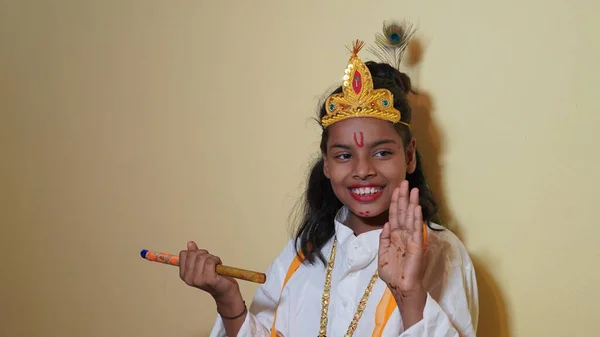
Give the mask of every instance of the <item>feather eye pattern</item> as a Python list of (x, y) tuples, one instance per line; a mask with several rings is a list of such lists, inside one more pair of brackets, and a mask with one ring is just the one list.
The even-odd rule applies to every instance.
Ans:
[(375, 45), (368, 48), (368, 50), (383, 62), (387, 63), (395, 67), (396, 69), (400, 69), (402, 58), (405, 50), (416, 31), (415, 27), (407, 21), (400, 22), (394, 21), (384, 21), (383, 26), (382, 33), (377, 33), (375, 37)]

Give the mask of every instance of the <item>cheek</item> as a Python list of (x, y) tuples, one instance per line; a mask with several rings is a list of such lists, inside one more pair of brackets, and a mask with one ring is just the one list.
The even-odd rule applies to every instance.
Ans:
[(348, 175), (349, 165), (341, 165), (338, 163), (330, 163), (329, 168), (329, 178), (334, 184), (339, 183), (341, 183), (345, 178)]
[(394, 181), (401, 181), (405, 179), (406, 175), (406, 164), (403, 159), (405, 158), (401, 158), (396, 160), (386, 162), (385, 164), (380, 167), (381, 174), (385, 176), (387, 180)]

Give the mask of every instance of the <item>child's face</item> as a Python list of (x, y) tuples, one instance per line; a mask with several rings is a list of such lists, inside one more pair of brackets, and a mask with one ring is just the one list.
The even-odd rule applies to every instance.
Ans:
[(400, 136), (394, 128), (391, 123), (373, 118), (352, 118), (335, 123), (329, 127), (329, 137), (327, 145), (327, 153), (324, 157), (324, 167), (325, 175), (330, 179), (334, 192), (340, 201), (345, 205), (355, 214), (362, 217), (374, 217), (388, 210), (394, 189), (405, 179), (406, 173), (412, 173), (416, 165), (416, 149), (414, 139), (405, 149)]

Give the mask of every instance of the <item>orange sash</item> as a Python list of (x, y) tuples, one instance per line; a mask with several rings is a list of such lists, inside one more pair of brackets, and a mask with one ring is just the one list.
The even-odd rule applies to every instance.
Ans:
[[(375, 326), (371, 337), (381, 337), (387, 322), (395, 310), (397, 306), (396, 302), (388, 287), (386, 287), (385, 291), (377, 307), (375, 315)], [(301, 252), (299, 252), (291, 263), (283, 283), (279, 300), (280, 302), (285, 286), (289, 280), (302, 263), (304, 258)], [(277, 333), (275, 329), (277, 314), (277, 306), (275, 309), (274, 316), (273, 325), (272, 325), (270, 337), (277, 337)], [(428, 235), (427, 227), (424, 224), (423, 228), (424, 248), (426, 246)]]

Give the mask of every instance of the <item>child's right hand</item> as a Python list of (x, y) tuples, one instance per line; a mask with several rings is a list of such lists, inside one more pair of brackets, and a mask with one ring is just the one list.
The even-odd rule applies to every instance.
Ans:
[(209, 254), (208, 251), (198, 248), (195, 242), (192, 241), (187, 243), (187, 249), (180, 252), (179, 257), (180, 261), (179, 265), (180, 277), (184, 282), (190, 286), (198, 288), (207, 292), (218, 302), (227, 302), (227, 298), (237, 298), (239, 295), (239, 284), (232, 278), (221, 276), (216, 273), (216, 266), (222, 262), (219, 257)]

